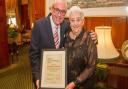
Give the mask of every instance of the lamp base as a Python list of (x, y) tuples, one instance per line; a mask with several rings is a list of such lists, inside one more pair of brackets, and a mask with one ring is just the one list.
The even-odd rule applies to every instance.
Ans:
[(100, 58), (98, 58), (98, 63), (111, 63), (117, 61), (119, 59), (119, 55), (118, 57), (106, 59)]

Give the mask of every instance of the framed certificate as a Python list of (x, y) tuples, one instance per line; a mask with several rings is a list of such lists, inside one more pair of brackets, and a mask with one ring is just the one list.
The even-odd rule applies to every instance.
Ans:
[(42, 60), (41, 65), (41, 70), (40, 85), (40, 89), (65, 89), (67, 82), (67, 63), (65, 62), (67, 62), (66, 58), (67, 60), (66, 55), (66, 49), (44, 49), (43, 51), (42, 49), (41, 60)]

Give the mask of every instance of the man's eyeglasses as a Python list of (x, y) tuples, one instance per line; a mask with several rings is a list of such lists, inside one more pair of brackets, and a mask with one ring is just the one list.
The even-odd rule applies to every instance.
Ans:
[(66, 14), (66, 10), (61, 10), (57, 8), (53, 7), (53, 8), (56, 12), (58, 14), (65, 15)]

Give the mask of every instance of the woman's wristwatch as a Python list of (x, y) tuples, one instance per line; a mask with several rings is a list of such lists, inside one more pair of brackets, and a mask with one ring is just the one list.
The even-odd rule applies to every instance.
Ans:
[(81, 81), (78, 79), (77, 78), (74, 82), (75, 85), (78, 86), (80, 85)]

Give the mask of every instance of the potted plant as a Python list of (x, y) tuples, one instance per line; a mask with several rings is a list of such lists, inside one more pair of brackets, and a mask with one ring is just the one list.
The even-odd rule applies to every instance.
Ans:
[(96, 65), (96, 73), (97, 83), (95, 84), (95, 88), (98, 89), (107, 89), (105, 81), (107, 78), (109, 71), (108, 65), (107, 64), (103, 64), (99, 63)]
[(16, 29), (14, 25), (9, 25), (8, 30), (8, 38), (9, 42), (8, 40), (9, 44), (15, 43), (14, 42), (15, 38), (17, 35)]

